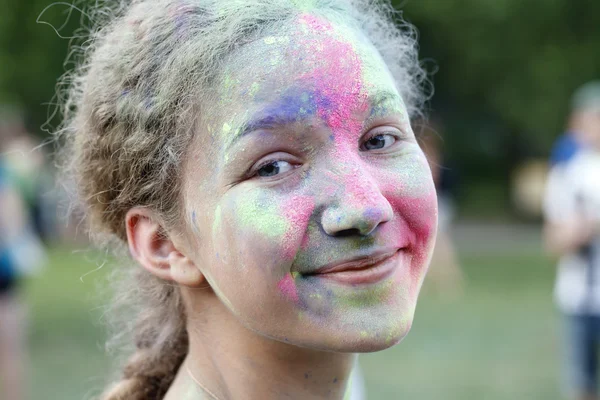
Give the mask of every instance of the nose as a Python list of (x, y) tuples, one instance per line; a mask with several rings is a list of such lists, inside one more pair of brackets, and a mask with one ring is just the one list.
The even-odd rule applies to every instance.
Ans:
[(322, 213), (321, 222), (323, 230), (330, 236), (340, 236), (357, 235), (366, 236), (372, 233), (379, 225), (392, 219), (393, 215), (392, 206), (382, 193), (377, 181), (368, 173), (355, 168), (352, 172), (340, 176), (335, 180), (340, 180), (333, 196), (328, 196), (327, 204)]

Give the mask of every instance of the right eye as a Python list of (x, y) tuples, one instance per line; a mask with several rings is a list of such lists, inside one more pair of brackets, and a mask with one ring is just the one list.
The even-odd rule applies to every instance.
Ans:
[(256, 175), (263, 177), (270, 177), (278, 175), (290, 171), (295, 167), (287, 161), (279, 160), (275, 161), (270, 161), (264, 164), (257, 170)]

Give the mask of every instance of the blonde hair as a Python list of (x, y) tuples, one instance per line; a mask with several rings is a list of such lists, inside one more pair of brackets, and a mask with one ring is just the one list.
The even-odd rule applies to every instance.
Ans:
[[(418, 63), (415, 30), (400, 19), (389, 3), (365, 0), (160, 0), (98, 1), (85, 13), (96, 25), (77, 48), (76, 67), (58, 82), (66, 85), (62, 107), (64, 121), (55, 134), (62, 148), (61, 168), (73, 183), (74, 195), (85, 215), (89, 230), (98, 243), (111, 247), (126, 247), (125, 214), (134, 206), (148, 207), (161, 215), (167, 230), (182, 220), (180, 190), (183, 160), (194, 133), (194, 124), (222, 68), (223, 60), (247, 41), (278, 29), (303, 12), (310, 12), (361, 30), (380, 52), (395, 78), (399, 89), (411, 114), (417, 113), (422, 103), (425, 74)], [(178, 288), (159, 280), (141, 268), (121, 268), (126, 277), (120, 277), (115, 304), (125, 307), (134, 313), (118, 313), (122, 319), (117, 338), (134, 336), (135, 350), (123, 368), (123, 376), (100, 398), (104, 400), (130, 399), (162, 399), (189, 349), (185, 323), (185, 311)]]

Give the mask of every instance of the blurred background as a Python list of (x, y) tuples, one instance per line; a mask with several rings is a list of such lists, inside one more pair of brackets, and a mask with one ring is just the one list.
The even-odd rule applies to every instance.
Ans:
[[(413, 329), (403, 343), (389, 351), (360, 357), (370, 399), (491, 399), (560, 399), (560, 316), (553, 305), (552, 290), (556, 262), (544, 255), (541, 237), (541, 202), (551, 145), (566, 129), (572, 91), (587, 81), (600, 78), (600, 0), (411, 0), (395, 3), (420, 32), (421, 55), (436, 89), (427, 109), (432, 118), (424, 146), (439, 168), (439, 181), (444, 189), (444, 228), (451, 244), (443, 244), (441, 261), (434, 263), (422, 293)], [(72, 66), (66, 60), (70, 38), (85, 18), (66, 4), (40, 0), (0, 0), (0, 120), (3, 158), (0, 174), (15, 176), (24, 207), (34, 222), (31, 228), (41, 240), (29, 254), (37, 254), (36, 263), (45, 265), (20, 283), (21, 321), (27, 321), (26, 333), (21, 344), (27, 348), (26, 383), (32, 399), (81, 399), (99, 392), (111, 363), (104, 352), (105, 331), (101, 321), (106, 301), (97, 289), (108, 272), (78, 233), (76, 221), (64, 228), (60, 196), (53, 189), (52, 146), (43, 146), (49, 131), (60, 122), (53, 106), (57, 78)]]

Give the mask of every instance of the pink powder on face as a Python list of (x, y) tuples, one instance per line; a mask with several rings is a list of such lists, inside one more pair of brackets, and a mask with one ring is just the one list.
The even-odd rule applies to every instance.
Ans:
[(310, 236), (307, 234), (305, 234), (305, 235), (301, 243), (301, 244), (300, 248), (305, 251), (309, 249), (310, 243)]
[(347, 130), (351, 133), (359, 133), (362, 127), (362, 122), (353, 117), (355, 113), (367, 111), (367, 93), (363, 93), (362, 74), (362, 61), (350, 42), (340, 40), (331, 23), (325, 19), (309, 15), (303, 15), (299, 20), (308, 26), (309, 30), (322, 36), (327, 35), (327, 45), (323, 45), (323, 37), (316, 40), (306, 39), (301, 40), (301, 46), (305, 49), (305, 53), (313, 55), (309, 61), (314, 65), (313, 69), (302, 77), (314, 81), (317, 107), (317, 113), (333, 131), (334, 138), (338, 139), (343, 130)]
[(390, 198), (390, 202), (396, 213), (404, 218), (410, 229), (415, 235), (415, 245), (419, 246), (429, 242), (429, 238), (434, 234), (437, 224), (437, 199), (434, 192), (430, 195), (415, 198), (409, 197), (398, 197)]
[[(283, 250), (283, 257), (288, 260), (293, 260), (298, 250), (299, 235), (303, 235), (307, 235), (307, 228), (315, 207), (315, 200), (310, 196), (302, 195), (298, 195), (288, 198), (280, 208), (285, 219), (288, 223), (288, 229), (285, 234), (283, 240), (284, 249)], [(303, 236), (301, 242), (302, 244), (307, 237)]]
[(287, 274), (284, 278), (279, 281), (277, 285), (281, 293), (287, 298), (297, 303), (299, 301), (299, 297), (297, 292), (297, 288), (295, 284), (294, 280), (291, 274)]
[(398, 196), (392, 199), (391, 202), (396, 214), (401, 215), (413, 236), (411, 246), (412, 258), (410, 262), (410, 268), (408, 272), (412, 278), (408, 294), (412, 298), (416, 298), (419, 290), (421, 280), (428, 265), (427, 260), (431, 256), (433, 240), (432, 239), (436, 233), (437, 219), (437, 199), (434, 191), (432, 194), (416, 198)]
[(372, 206), (366, 209), (371, 215), (379, 213), (384, 213), (388, 206), (384, 203), (388, 201), (383, 197), (382, 192), (379, 187), (379, 182), (365, 169), (360, 160), (350, 151), (345, 148), (340, 146), (335, 151), (332, 157), (336, 165), (331, 167), (331, 171), (327, 171), (326, 175), (329, 182), (324, 191), (329, 196), (343, 196), (345, 205), (355, 209), (361, 209), (367, 206)]

